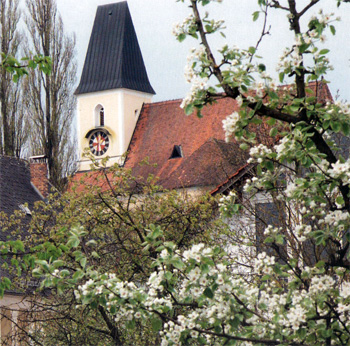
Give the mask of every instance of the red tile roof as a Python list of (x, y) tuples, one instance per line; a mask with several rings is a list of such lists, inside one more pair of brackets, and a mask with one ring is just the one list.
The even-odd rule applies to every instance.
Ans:
[[(187, 187), (215, 187), (224, 183), (246, 164), (248, 153), (241, 150), (236, 142), (225, 143), (222, 122), (228, 115), (239, 109), (235, 100), (228, 98), (222, 98), (216, 103), (207, 106), (202, 110), (203, 118), (199, 119), (196, 115), (186, 116), (180, 106), (182, 100), (175, 100), (155, 103), (145, 104), (142, 110), (129, 147), (125, 167), (131, 169), (134, 176), (144, 178), (151, 174), (158, 177), (160, 185), (168, 189)], [(317, 92), (319, 101), (332, 101), (332, 97), (326, 83), (313, 83), (308, 86)], [(264, 123), (259, 126), (250, 129), (257, 133), (257, 140), (261, 143), (272, 144), (271, 139), (268, 135), (269, 127)], [(170, 159), (175, 145), (181, 146), (183, 157)], [(87, 181), (93, 184), (95, 179), (91, 177), (86, 177)], [(139, 165), (146, 158), (150, 164)], [(82, 177), (82, 173), (78, 173), (75, 178), (76, 181)]]
[[(145, 177), (149, 174), (155, 174), (159, 179), (159, 184), (168, 189), (184, 187), (216, 185), (226, 179), (245, 163), (247, 154), (241, 151), (236, 143), (225, 143), (222, 122), (227, 116), (238, 109), (237, 103), (231, 99), (227, 98), (219, 100), (216, 104), (206, 107), (203, 111), (203, 118), (200, 119), (194, 115), (186, 116), (180, 106), (182, 100), (154, 103), (144, 105), (131, 142), (129, 148), (125, 166), (132, 169), (135, 176)], [(175, 145), (181, 145), (183, 156), (182, 158), (169, 159)], [(147, 157), (150, 165), (140, 165), (138, 164)], [(236, 157), (232, 157), (232, 152), (236, 153)]]

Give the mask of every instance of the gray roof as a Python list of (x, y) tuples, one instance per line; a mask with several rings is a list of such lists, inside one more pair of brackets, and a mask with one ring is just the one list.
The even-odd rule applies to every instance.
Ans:
[(117, 3), (99, 6), (96, 15), (81, 78), (80, 83), (75, 93), (80, 94), (111, 89), (124, 88), (154, 94), (155, 93), (149, 81), (137, 38), (128, 7), (127, 1)]
[(9, 215), (15, 211), (20, 209), (20, 205), (27, 203), (30, 210), (32, 210), (35, 202), (41, 200), (42, 200), (41, 196), (36, 192), (31, 183), (30, 178), (30, 169), (28, 161), (18, 159), (13, 157), (3, 156), (0, 155), (0, 211), (2, 211)]

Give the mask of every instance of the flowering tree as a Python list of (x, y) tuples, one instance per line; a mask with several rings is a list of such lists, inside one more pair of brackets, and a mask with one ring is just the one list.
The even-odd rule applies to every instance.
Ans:
[[(224, 345), (238, 344), (281, 345), (346, 345), (350, 343), (349, 315), (350, 305), (349, 260), (349, 162), (337, 150), (334, 133), (348, 136), (350, 131), (349, 106), (340, 102), (325, 102), (319, 96), (324, 77), (331, 66), (327, 56), (329, 50), (321, 46), (328, 31), (334, 35), (336, 18), (321, 11), (309, 15), (318, 1), (307, 1), (303, 8), (298, 8), (295, 1), (258, 0), (259, 9), (253, 15), (253, 20), (263, 15), (263, 29), (258, 45), (247, 49), (225, 46), (219, 51), (221, 58), (216, 59), (206, 37), (223, 30), (223, 22), (210, 19), (208, 14), (201, 16), (201, 7), (220, 1), (200, 0), (181, 0), (191, 6), (192, 14), (174, 29), (179, 41), (191, 36), (199, 40), (200, 46), (192, 51), (186, 71), (187, 80), (192, 84), (191, 92), (184, 100), (182, 106), (188, 115), (196, 109), (199, 115), (204, 106), (224, 97), (234, 98), (242, 109), (230, 115), (223, 124), (227, 140), (240, 140), (242, 149), (250, 148), (250, 163), (255, 165), (257, 177), (246, 181), (244, 189), (246, 197), (265, 190), (276, 203), (282, 206), (285, 222), (279, 227), (272, 225), (266, 228), (264, 241), (273, 251), (257, 254), (251, 273), (235, 276), (236, 263), (228, 262), (220, 250), (197, 245), (186, 251), (180, 251), (171, 243), (156, 243), (162, 232), (155, 228), (147, 239), (154, 246), (158, 246), (159, 256), (154, 263), (155, 269), (146, 284), (140, 286), (121, 281), (111, 273), (94, 273), (75, 292), (82, 305), (105, 304), (117, 323), (126, 323), (131, 329), (137, 319), (152, 319), (154, 326), (161, 330), (163, 345), (195, 344)], [(260, 42), (267, 33), (267, 15), (271, 11), (285, 12), (295, 37), (294, 45), (284, 50), (277, 68), (280, 83), (289, 82), (287, 87), (279, 88), (256, 55)], [(270, 135), (276, 139), (276, 144), (270, 147), (255, 144), (256, 134), (249, 130), (252, 124), (267, 123), (271, 128)], [(239, 199), (232, 194), (222, 202), (222, 210), (227, 213), (245, 208)], [(216, 87), (208, 82), (216, 77)], [(337, 1), (338, 6), (347, 1)]]
[[(130, 170), (118, 167), (103, 168), (98, 166), (100, 170), (90, 173), (89, 178), (78, 183), (77, 192), (71, 184), (71, 191), (61, 196), (51, 196), (49, 204), (41, 203), (33, 210), (29, 224), (28, 217), (23, 212), (11, 217), (0, 215), (0, 229), (5, 230), (10, 229), (18, 231), (13, 234), (14, 241), (0, 243), (2, 257), (8, 259), (4, 264), (11, 268), (9, 258), (19, 272), (14, 284), (17, 292), (22, 292), (28, 309), (27, 313), (18, 312), (18, 307), (12, 304), (7, 311), (3, 308), (1, 313), (11, 319), (11, 314), (6, 314), (10, 309), (17, 318), (11, 321), (17, 326), (6, 337), (2, 334), (2, 345), (12, 345), (20, 340), (27, 341), (32, 345), (66, 345), (103, 346), (119, 344), (125, 345), (159, 345), (160, 341), (158, 333), (153, 331), (151, 322), (139, 319), (136, 324), (137, 328), (131, 336), (126, 328), (115, 321), (106, 306), (87, 305), (81, 309), (75, 306), (81, 307), (81, 300), (76, 298), (74, 291), (87, 280), (92, 272), (101, 273), (110, 272), (120, 280), (129, 281), (139, 284), (147, 281), (153, 270), (152, 265), (157, 256), (156, 247), (144, 244), (150, 233), (149, 229), (158, 228), (164, 230), (164, 239), (172, 241), (181, 249), (198, 242), (212, 243), (214, 239), (219, 240), (216, 233), (222, 233), (222, 222), (216, 219), (217, 207), (214, 198), (207, 196), (189, 197), (185, 192), (165, 191), (155, 184), (154, 177), (145, 182), (131, 176)], [(3, 276), (0, 286), (1, 293), (11, 288), (9, 279)], [(35, 295), (28, 287), (40, 286), (42, 282), (41, 293)], [(41, 271), (49, 274), (42, 280)]]
[[(274, 201), (284, 218), (279, 226), (271, 224), (266, 227), (264, 238), (265, 252), (253, 251), (255, 257), (250, 264), (251, 269), (243, 273), (236, 270), (238, 263), (218, 248), (198, 244), (184, 250), (179, 249), (172, 241), (165, 241), (161, 227), (149, 226), (143, 244), (145, 253), (159, 254), (153, 260), (153, 270), (148, 279), (138, 281), (124, 280), (111, 270), (107, 272), (96, 269), (78, 248), (86, 235), (86, 230), (72, 229), (61, 250), (81, 265), (79, 276), (61, 260), (51, 257), (36, 262), (34, 274), (43, 278), (42, 287), (58, 287), (62, 291), (75, 289), (76, 309), (104, 309), (112, 325), (133, 329), (139, 321), (150, 321), (154, 329), (159, 331), (163, 345), (348, 345), (350, 341), (350, 305), (349, 254), (350, 198), (349, 193), (350, 161), (343, 157), (336, 146), (336, 138), (350, 135), (349, 105), (339, 102), (325, 102), (320, 97), (324, 76), (331, 67), (327, 57), (328, 49), (320, 47), (328, 30), (335, 35), (334, 17), (321, 11), (309, 17), (319, 0), (306, 1), (303, 8), (297, 8), (295, 0), (258, 0), (259, 9), (252, 15), (255, 21), (261, 14), (264, 18), (261, 39), (256, 46), (247, 49), (225, 46), (219, 51), (221, 58), (217, 61), (207, 39), (208, 35), (223, 31), (223, 22), (210, 19), (208, 14), (201, 16), (201, 8), (220, 0), (179, 0), (190, 5), (193, 14), (174, 30), (180, 42), (189, 35), (199, 40), (200, 48), (192, 50), (186, 74), (192, 85), (191, 92), (183, 101), (185, 112), (190, 115), (195, 109), (199, 114), (204, 106), (224, 97), (234, 98), (242, 109), (230, 115), (223, 124), (227, 140), (240, 140), (242, 149), (250, 149), (250, 164), (255, 167), (256, 177), (247, 179), (242, 193), (233, 193), (222, 199), (220, 208), (226, 217), (249, 210), (245, 202), (260, 193)], [(285, 49), (277, 66), (280, 83), (287, 81), (290, 85), (278, 88), (256, 55), (260, 42), (267, 33), (267, 15), (271, 11), (285, 12), (295, 37), (294, 45)], [(268, 147), (256, 142), (252, 125), (265, 123), (271, 127), (270, 135), (275, 138), (275, 144)], [(256, 243), (249, 240), (243, 245), (247, 248), (254, 247)], [(218, 85), (212, 86), (208, 81), (216, 77)], [(348, 1), (337, 0), (338, 7)]]

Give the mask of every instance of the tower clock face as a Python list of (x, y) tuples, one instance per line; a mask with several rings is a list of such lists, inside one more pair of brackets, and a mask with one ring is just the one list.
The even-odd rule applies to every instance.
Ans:
[(104, 155), (107, 151), (109, 146), (109, 138), (107, 134), (105, 132), (101, 131), (96, 131), (90, 136), (89, 143), (89, 147), (92, 154), (96, 156), (100, 156)]

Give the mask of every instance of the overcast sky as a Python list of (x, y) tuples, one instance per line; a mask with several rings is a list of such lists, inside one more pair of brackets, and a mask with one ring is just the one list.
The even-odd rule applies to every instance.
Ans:
[[(190, 13), (190, 9), (174, 0), (128, 0), (129, 7), (147, 70), (150, 81), (157, 94), (153, 101), (167, 100), (184, 97), (189, 88), (183, 76), (184, 67), (186, 63), (186, 57), (190, 48), (196, 45), (195, 39), (186, 39), (181, 45), (172, 35), (172, 27), (175, 22), (179, 22)], [(257, 0), (224, 0), (222, 4), (214, 3), (206, 8), (215, 19), (225, 19), (227, 24), (226, 40), (220, 37), (212, 40), (213, 45), (219, 48), (227, 41), (230, 45), (235, 45), (244, 48), (254, 45), (260, 35), (262, 23), (258, 21), (253, 23), (251, 14), (256, 10)], [(75, 32), (77, 40), (78, 79), (81, 73), (97, 6), (118, 1), (98, 0), (57, 0), (58, 8), (62, 16), (67, 32)], [(350, 100), (349, 80), (350, 74), (350, 47), (349, 43), (350, 11), (350, 5), (346, 4), (341, 7), (342, 22), (336, 24), (337, 34), (334, 38), (329, 36), (324, 46), (333, 50), (330, 56), (331, 61), (335, 68), (328, 78), (331, 82), (330, 87), (334, 97), (338, 89), (341, 99)], [(276, 11), (269, 16), (271, 35), (265, 38), (259, 52), (267, 63), (269, 72), (273, 75), (275, 74), (275, 64), (282, 50), (292, 38), (284, 12)], [(322, 2), (330, 6), (336, 0), (323, 0)], [(336, 11), (335, 5), (332, 8), (328, 7), (326, 12)], [(349, 13), (347, 18), (344, 13)]]

